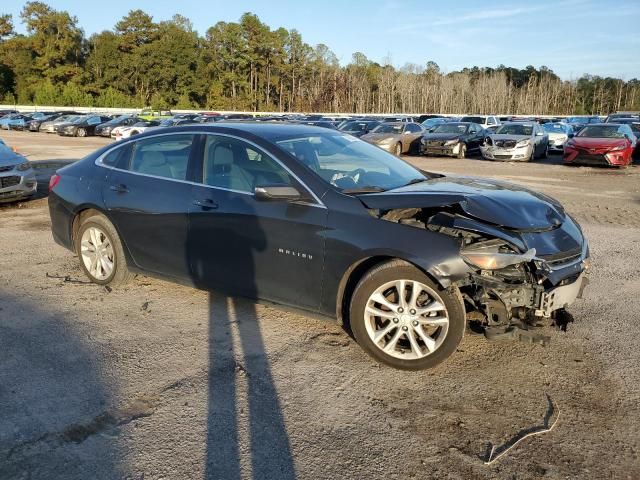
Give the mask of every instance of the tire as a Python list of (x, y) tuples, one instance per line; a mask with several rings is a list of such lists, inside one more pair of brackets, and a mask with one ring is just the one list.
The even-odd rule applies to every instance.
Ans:
[(394, 154), (398, 157), (400, 157), (402, 153), (402, 145), (399, 141), (395, 146), (394, 150)]
[[(82, 221), (75, 238), (75, 249), (79, 259), (81, 267), (86, 275), (93, 283), (115, 287), (127, 283), (133, 276), (129, 271), (126, 264), (126, 259), (121, 240), (115, 228), (107, 218), (102, 215), (94, 215)], [(106, 274), (103, 263), (99, 268), (101, 271), (92, 272), (85, 262), (92, 256), (91, 247), (96, 251), (95, 244), (105, 245), (107, 241), (111, 248), (104, 247), (101, 251), (106, 258), (111, 261), (112, 267), (111, 271)], [(95, 243), (91, 230), (95, 233), (99, 232), (104, 237)], [(94, 263), (98, 265), (99, 261)]]
[[(351, 300), (349, 313), (350, 327), (357, 342), (366, 353), (379, 362), (398, 369), (407, 370), (420, 370), (432, 368), (446, 360), (456, 349), (463, 336), (466, 322), (463, 302), (457, 289), (443, 289), (422, 272), (409, 263), (399, 260), (393, 260), (376, 266), (364, 275), (356, 287)], [(404, 308), (391, 309), (394, 305), (398, 305), (402, 302), (397, 294), (399, 281), (406, 281)], [(421, 308), (431, 308), (433, 312), (420, 314), (411, 309), (411, 305)], [(411, 297), (417, 284), (420, 297), (412, 304)], [(373, 297), (381, 298), (381, 293), (386, 304), (378, 303)], [(374, 336), (388, 332), (375, 341)], [(384, 313), (382, 317), (371, 312)], [(385, 347), (389, 349), (389, 353), (382, 351)]]
[(76, 136), (81, 137), (86, 137), (87, 135), (87, 133), (85, 129), (83, 128), (78, 128), (76, 134)]
[(524, 161), (529, 162), (534, 161), (536, 157), (535, 156), (535, 147), (532, 147), (532, 151), (529, 157), (525, 159), (524, 160)]
[(466, 158), (467, 147), (465, 143), (461, 143), (460, 146), (457, 156), (458, 159), (462, 159)]
[(130, 136), (134, 136), (138, 134), (139, 132), (134, 130), (134, 131), (131, 132)]
[(542, 158), (544, 159), (548, 159), (549, 157), (549, 151), (548, 144), (545, 148)]

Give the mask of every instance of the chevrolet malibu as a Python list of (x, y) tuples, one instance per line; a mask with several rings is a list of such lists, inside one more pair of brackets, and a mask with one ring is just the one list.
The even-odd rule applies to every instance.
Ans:
[(54, 240), (77, 254), (82, 269), (93, 283), (116, 286), (130, 279), (133, 272), (141, 272), (202, 288), (274, 303), (339, 320), (371, 357), (396, 368), (417, 370), (435, 366), (454, 353), (469, 321), (488, 337), (533, 335), (534, 328), (567, 318), (566, 308), (582, 295), (590, 249), (580, 227), (556, 200), (516, 185), (484, 179), (448, 176), (421, 171), (379, 148), (339, 131), (300, 125), (253, 122), (187, 126), (153, 130), (105, 147), (56, 173), (51, 179), (49, 204)]

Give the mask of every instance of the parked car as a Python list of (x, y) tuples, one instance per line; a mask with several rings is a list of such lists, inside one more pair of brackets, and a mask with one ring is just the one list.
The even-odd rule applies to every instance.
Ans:
[(24, 199), (34, 195), (37, 189), (37, 183), (34, 170), (26, 158), (15, 152), (3, 142), (0, 139), (0, 202), (6, 202)]
[(19, 113), (18, 112), (17, 110), (9, 109), (3, 109), (1, 110), (0, 111), (0, 118), (1, 118), (7, 115)]
[(124, 126), (131, 126), (138, 122), (142, 121), (139, 117), (129, 114), (124, 114), (106, 122), (99, 125), (95, 127), (95, 135), (99, 136), (110, 137), (113, 129), (117, 127)]
[(154, 120), (161, 120), (173, 117), (173, 113), (169, 110), (156, 110), (149, 108), (145, 108), (137, 115), (140, 119), (149, 121)]
[(374, 120), (352, 120), (344, 123), (337, 129), (356, 137), (360, 137), (368, 133), (376, 127), (380, 125), (381, 122)]
[(66, 136), (83, 137), (95, 135), (95, 130), (97, 126), (102, 124), (111, 120), (110, 117), (102, 115), (94, 115), (90, 114), (84, 116), (78, 117), (74, 122), (58, 125), (57, 132), (59, 135)]
[(637, 143), (637, 139), (630, 126), (626, 124), (602, 123), (588, 125), (581, 129), (565, 146), (563, 160), (565, 164), (602, 165), (625, 167), (632, 163), (632, 156)]
[(415, 370), (436, 366), (453, 353), (461, 340), (469, 314), (489, 336), (526, 328), (528, 336), (576, 300), (584, 287), (589, 248), (581, 229), (556, 200), (518, 185), (468, 177), (452, 177), (420, 171), (389, 153), (339, 131), (293, 124), (251, 123), (193, 125), (147, 132), (129, 140), (107, 146), (58, 171), (51, 179), (49, 204), (54, 241), (76, 253), (81, 267), (93, 283), (116, 286), (130, 280), (132, 272), (143, 272), (209, 289), (283, 305), (340, 320), (352, 332), (357, 342), (372, 358), (397, 368)]
[(58, 126), (62, 124), (71, 123), (83, 116), (78, 114), (72, 113), (74, 114), (66, 114), (51, 120), (44, 121), (40, 126), (40, 131), (48, 133), (57, 133)]
[(604, 121), (604, 123), (622, 123), (618, 120), (622, 119), (626, 119), (630, 118), (634, 121), (640, 121), (640, 112), (618, 112), (608, 115)]
[(576, 133), (587, 124), (601, 123), (601, 119), (597, 116), (574, 116), (572, 117), (567, 117), (564, 121), (568, 124), (573, 128), (575, 133)]
[(424, 134), (421, 140), (421, 153), (427, 155), (436, 155), (455, 156), (460, 159), (465, 158), (468, 153), (480, 151), (480, 146), (483, 144), (488, 133), (481, 125), (468, 122), (450, 122), (439, 124), (434, 130)]
[(28, 118), (28, 115), (21, 113), (16, 113), (7, 115), (6, 115), (0, 119), (0, 128), (7, 130), (11, 129), (11, 124), (16, 124), (23, 120), (23, 119)]
[(573, 128), (569, 125), (565, 123), (553, 123), (549, 122), (542, 125), (549, 138), (548, 148), (549, 152), (556, 152), (563, 153), (566, 142), (574, 135)]
[(485, 143), (481, 147), (481, 151), (483, 158), (493, 160), (524, 161), (530, 161), (542, 157), (546, 158), (548, 154), (548, 149), (549, 137), (541, 125), (536, 123), (510, 122), (501, 125), (495, 132), (487, 137)]
[(371, 143), (398, 156), (404, 153), (413, 152), (417, 153), (419, 150), (420, 139), (426, 131), (422, 125), (411, 122), (385, 122), (374, 128), (371, 132), (360, 137), (364, 141)]
[(28, 124), (33, 118), (31, 115), (23, 114), (17, 114), (12, 118), (7, 121), (6, 125), (6, 129), (11, 130), (17, 130), (21, 131), (26, 129)]
[(112, 137), (114, 137), (116, 141), (122, 140), (139, 134), (144, 132), (149, 128), (157, 127), (160, 126), (160, 121), (154, 120), (156, 121), (144, 121), (138, 122), (133, 125), (128, 127), (123, 127), (125, 126), (115, 128), (112, 132)]
[(428, 131), (432, 131), (438, 126), (444, 123), (447, 123), (453, 121), (452, 119), (444, 117), (433, 117), (435, 118), (426, 119), (425, 121), (421, 122), (422, 126)]
[(40, 131), (42, 124), (46, 122), (52, 121), (66, 114), (67, 113), (61, 112), (51, 112), (39, 118), (34, 118), (28, 122), (28, 127), (27, 125), (28, 130), (32, 132), (36, 132)]
[(480, 124), (483, 128), (491, 130), (496, 130), (501, 123), (496, 116), (490, 115), (474, 115), (472, 116), (464, 116), (459, 120), (462, 122), (469, 122), (473, 123)]

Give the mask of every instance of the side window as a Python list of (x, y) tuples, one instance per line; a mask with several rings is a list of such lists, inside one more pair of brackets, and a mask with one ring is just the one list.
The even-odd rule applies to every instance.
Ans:
[(135, 142), (128, 166), (129, 171), (161, 177), (179, 180), (186, 180), (188, 162), (192, 146), (194, 135), (188, 134), (176, 134), (174, 135), (163, 135), (142, 140)]
[(420, 130), (419, 129), (416, 125), (410, 124), (409, 123), (406, 127), (406, 131), (409, 133), (416, 133)]
[(101, 159), (101, 163), (106, 166), (111, 167), (119, 167), (126, 164), (130, 156), (131, 148), (131, 144), (126, 144), (126, 145), (116, 148), (112, 150), (106, 155)]
[(496, 123), (495, 118), (493, 117), (488, 117), (487, 122), (488, 125), (495, 125)]
[(204, 149), (203, 168), (203, 183), (215, 187), (252, 193), (256, 186), (267, 185), (293, 185), (293, 179), (283, 166), (267, 155), (247, 143), (237, 139), (214, 135), (207, 135)]

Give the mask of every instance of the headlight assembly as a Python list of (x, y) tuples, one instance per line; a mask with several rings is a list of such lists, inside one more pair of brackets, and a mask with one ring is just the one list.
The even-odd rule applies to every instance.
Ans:
[(609, 149), (612, 151), (617, 151), (626, 150), (624, 149), (629, 148), (625, 145), (619, 145)]
[(457, 139), (451, 139), (453, 140), (449, 140), (444, 143), (445, 146), (452, 146), (458, 143), (460, 141)]
[(29, 162), (25, 162), (16, 166), (16, 170), (19, 171), (25, 171), (30, 169), (31, 167), (30, 163)]
[(469, 246), (462, 249), (461, 254), (464, 260), (469, 264), (482, 270), (496, 270), (504, 268), (508, 266), (528, 262), (534, 259), (536, 255), (536, 249), (531, 249), (523, 254), (500, 251), (500, 247), (492, 242), (486, 246)]
[(525, 147), (530, 145), (531, 143), (532, 142), (528, 139), (524, 140), (522, 140), (518, 142), (517, 141), (516, 147)]

